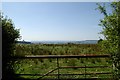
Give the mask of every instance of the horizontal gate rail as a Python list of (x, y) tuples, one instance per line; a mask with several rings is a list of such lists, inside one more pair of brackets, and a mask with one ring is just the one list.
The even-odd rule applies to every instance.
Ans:
[(106, 58), (111, 56), (112, 55), (106, 54), (102, 55), (104, 54), (98, 55), (92, 54), (88, 54), (84, 55), (86, 54), (82, 54), (80, 55), (33, 55), (19, 56), (15, 56), (11, 58), (16, 59), (33, 59), (46, 58)]
[[(92, 74), (97, 75), (102, 74), (100, 75), (104, 74), (108, 74), (112, 75), (112, 73), (110, 72), (91, 72), (89, 73), (85, 73), (73, 74), (59, 74), (61, 76), (74, 75), (94, 75)], [(43, 74), (15, 74), (18, 75), (31, 76), (43, 76)], [(58, 74), (51, 74), (47, 74), (47, 76), (58, 76)]]
[(61, 68), (113, 68), (110, 66), (61, 66), (63, 67), (58, 67)]

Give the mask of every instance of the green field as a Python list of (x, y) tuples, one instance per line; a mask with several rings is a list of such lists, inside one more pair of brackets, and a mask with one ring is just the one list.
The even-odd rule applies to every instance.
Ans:
[[(14, 55), (15, 56), (35, 55), (72, 55), (89, 54), (108, 54), (97, 44), (17, 44), (15, 48)], [(111, 68), (85, 68), (67, 68), (59, 69), (59, 73), (62, 74), (76, 74), (96, 72), (112, 72), (112, 62), (111, 61), (109, 58), (71, 58), (63, 58), (59, 59), (59, 66), (107, 66), (111, 67)], [(16, 61), (15, 62), (14, 69), (17, 75), (18, 74), (45, 74), (49, 71), (55, 69), (57, 66), (57, 60), (55, 59), (21, 59), (23, 60), (19, 59)], [(111, 77), (111, 75), (102, 74), (97, 75), (94, 74), (90, 75), (78, 75), (62, 76), (62, 75), (58, 77), (62, 78), (88, 78), (92, 77), (105, 78)], [(28, 78), (33, 78), (35, 79), (40, 77), (42, 76), (23, 76), (21, 77)], [(57, 78), (57, 76), (46, 76), (43, 78)], [(58, 70), (55, 71), (49, 74), (53, 74), (58, 73)]]

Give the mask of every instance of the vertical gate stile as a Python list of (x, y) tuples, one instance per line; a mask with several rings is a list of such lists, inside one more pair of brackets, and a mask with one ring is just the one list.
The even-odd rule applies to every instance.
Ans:
[(58, 80), (59, 78), (59, 59), (57, 57), (57, 62), (58, 74)]
[(85, 80), (86, 78), (86, 64), (85, 66)]

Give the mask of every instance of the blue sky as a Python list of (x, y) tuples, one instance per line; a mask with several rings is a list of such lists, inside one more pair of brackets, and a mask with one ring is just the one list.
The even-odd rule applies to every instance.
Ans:
[(119, 0), (2, 0), (2, 2), (110, 2), (117, 1)]
[(103, 18), (103, 15), (97, 10), (94, 9), (98, 7), (97, 6), (95, 2), (5, 2), (3, 3), (2, 4), (2, 9), (4, 13), (4, 15), (6, 15), (13, 20), (14, 23), (16, 28), (19, 29), (20, 29), (20, 33), (22, 37), (21, 41), (22, 40), (31, 41), (49, 41), (53, 40), (55, 41), (57, 40), (62, 41), (60, 40), (65, 41), (67, 40), (72, 41), (77, 40), (75, 41), (82, 40), (95, 40), (100, 38), (98, 37), (102, 37), (99, 33), (102, 29), (99, 25), (98, 27), (99, 21), (99, 20)]

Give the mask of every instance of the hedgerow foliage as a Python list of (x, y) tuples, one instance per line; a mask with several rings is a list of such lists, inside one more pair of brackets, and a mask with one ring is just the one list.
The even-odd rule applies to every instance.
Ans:
[(3, 65), (2, 70), (2, 78), (3, 80), (12, 79), (15, 77), (14, 74), (13, 67), (13, 63), (14, 63), (11, 59), (11, 57), (13, 54), (14, 49), (16, 40), (17, 40), (18, 37), (19, 39), (19, 31), (17, 28), (16, 30), (12, 21), (12, 20), (7, 18), (2, 15), (0, 16), (2, 27), (2, 67)]
[(106, 52), (110, 53), (112, 56), (113, 64), (113, 68), (115, 72), (114, 73), (115, 77), (117, 80), (120, 79), (120, 21), (119, 23), (120, 19), (119, 19), (120, 17), (120, 1), (118, 2), (114, 2), (110, 3), (110, 7), (108, 8), (110, 8), (112, 12), (110, 13), (108, 13), (109, 11), (108, 12), (104, 3), (102, 7), (102, 4), (96, 4), (98, 5), (98, 9), (99, 9), (102, 14), (103, 12), (104, 18), (100, 20), (100, 24), (98, 25), (102, 26), (103, 29), (101, 33), (102, 34), (106, 37), (105, 38), (101, 43), (101, 45), (106, 51)]

